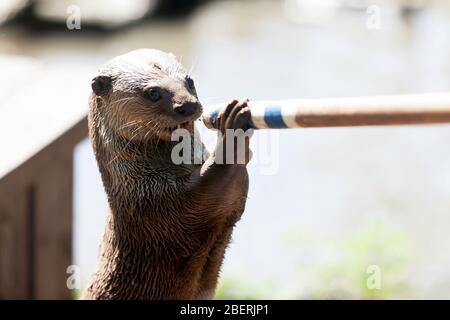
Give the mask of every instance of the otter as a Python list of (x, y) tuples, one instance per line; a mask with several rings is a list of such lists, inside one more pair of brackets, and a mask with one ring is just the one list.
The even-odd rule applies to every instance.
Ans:
[(206, 153), (199, 164), (174, 164), (171, 158), (171, 152), (176, 142), (171, 139), (174, 130), (182, 128), (198, 142), (194, 122), (202, 113), (202, 106), (197, 95), (194, 82), (174, 55), (153, 49), (139, 49), (112, 59), (100, 68), (98, 75), (93, 79), (88, 114), (89, 134), (106, 194), (109, 207), (97, 270), (82, 296), (83, 299), (208, 299), (213, 298), (226, 248), (229, 244), (234, 226), (240, 219), (245, 207), (249, 182), (246, 166), (250, 159), (249, 136), (245, 136), (245, 161), (222, 164), (217, 160), (219, 156), (225, 156), (226, 130), (249, 129), (250, 111), (246, 100), (232, 100), (220, 115), (219, 120), (217, 144), (211, 154)]

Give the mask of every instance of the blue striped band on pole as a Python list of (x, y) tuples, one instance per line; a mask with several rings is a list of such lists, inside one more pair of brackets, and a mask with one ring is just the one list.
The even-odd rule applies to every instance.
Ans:
[(282, 109), (280, 105), (270, 105), (265, 108), (264, 113), (264, 121), (266, 125), (270, 128), (280, 129), (284, 128), (288, 128), (288, 127), (284, 122), (282, 114)]

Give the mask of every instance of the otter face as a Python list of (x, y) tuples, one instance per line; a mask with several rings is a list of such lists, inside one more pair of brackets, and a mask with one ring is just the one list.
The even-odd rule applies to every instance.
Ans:
[(115, 133), (126, 139), (143, 141), (156, 138), (170, 141), (172, 132), (178, 128), (186, 129), (193, 133), (194, 121), (202, 114), (202, 107), (197, 96), (194, 82), (174, 56), (157, 50), (141, 49), (126, 54), (113, 59), (104, 65), (100, 71), (100, 75), (94, 78), (92, 82), (92, 90), (97, 97), (103, 100), (101, 112), (105, 126), (112, 129)]

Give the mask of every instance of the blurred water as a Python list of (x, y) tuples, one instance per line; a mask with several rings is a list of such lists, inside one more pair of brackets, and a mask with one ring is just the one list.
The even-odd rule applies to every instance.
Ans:
[[(384, 275), (380, 296), (410, 298), (450, 298), (450, 277), (447, 271), (450, 266), (450, 198), (450, 125), (434, 126), (288, 130), (276, 133), (256, 133), (255, 141), (276, 141), (279, 149), (269, 156), (279, 160), (279, 171), (271, 176), (263, 174), (262, 165), (255, 162), (250, 165), (250, 191), (246, 211), (234, 234), (234, 240), (227, 253), (222, 275), (224, 282), (231, 281), (239, 296), (254, 295), (263, 298), (322, 297), (359, 297), (371, 294), (360, 288), (365, 284), (367, 265), (379, 265)], [(444, 11), (424, 10), (403, 19), (391, 15), (381, 31), (367, 29), (365, 12), (342, 12), (318, 26), (301, 25), (286, 19), (280, 2), (270, 1), (230, 2), (213, 3), (186, 20), (149, 22), (106, 37), (52, 36), (30, 42), (17, 34), (15, 46), (4, 45), (11, 53), (20, 50), (53, 63), (80, 61), (93, 67), (110, 57), (141, 47), (151, 47), (174, 52), (188, 68), (192, 65), (198, 91), (204, 104), (244, 97), (267, 99), (445, 91), (450, 90), (450, 15)], [(77, 149), (75, 155), (75, 262), (82, 267), (84, 281), (94, 269), (106, 211), (106, 201), (89, 143), (85, 140)], [(203, 130), (209, 141), (211, 133)]]

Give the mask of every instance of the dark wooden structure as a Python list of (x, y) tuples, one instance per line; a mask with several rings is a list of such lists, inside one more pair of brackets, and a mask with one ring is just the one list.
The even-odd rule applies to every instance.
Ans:
[(65, 285), (68, 275), (65, 270), (72, 262), (71, 250), (72, 242), (72, 224), (73, 148), (80, 140), (86, 136), (86, 121), (82, 120), (60, 137), (17, 168), (0, 179), (0, 298), (51, 299), (71, 298), (71, 293)]
[[(22, 58), (2, 58), (0, 62), (2, 83), (0, 90), (0, 98), (3, 103), (0, 107), (0, 299), (71, 299), (74, 293), (66, 287), (66, 280), (71, 275), (66, 273), (67, 267), (72, 264), (73, 150), (77, 143), (87, 136), (87, 127), (86, 114), (90, 70), (63, 70), (42, 65), (38, 61)], [(14, 75), (22, 68), (26, 70), (27, 77), (20, 79)]]

